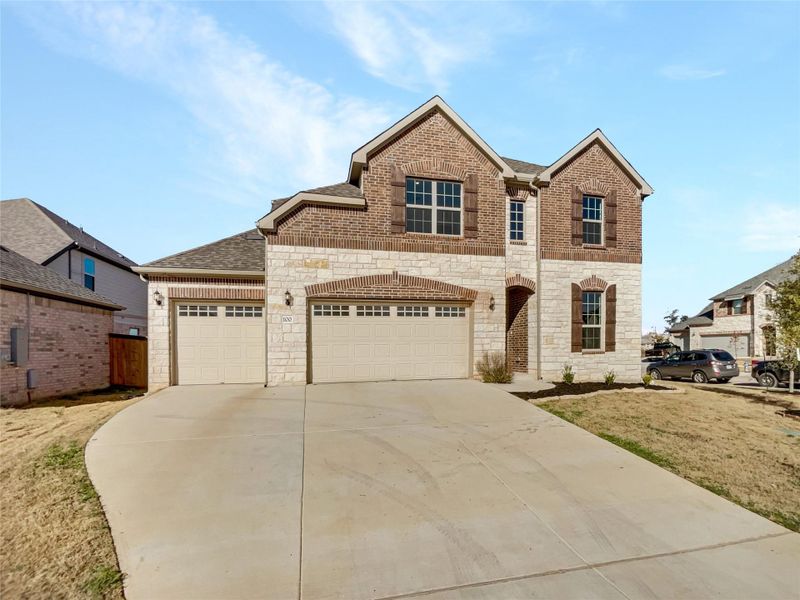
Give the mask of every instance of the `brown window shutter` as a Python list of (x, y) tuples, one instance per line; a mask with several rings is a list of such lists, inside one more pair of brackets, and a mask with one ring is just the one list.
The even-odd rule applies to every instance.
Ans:
[(391, 206), (391, 233), (404, 233), (406, 226), (406, 201), (405, 197), (406, 179), (405, 173), (397, 166), (393, 165), (391, 169), (391, 183), (392, 187)]
[(571, 335), (571, 352), (582, 352), (582, 290), (578, 284), (572, 284), (572, 312)]
[(616, 306), (617, 300), (616, 285), (610, 285), (605, 292), (606, 317), (605, 334), (605, 352), (614, 352), (616, 343)]
[(617, 194), (616, 190), (612, 190), (607, 195), (605, 203), (605, 245), (608, 247), (617, 247)]
[(471, 174), (466, 177), (464, 184), (464, 238), (478, 238), (478, 179), (476, 174)]
[(573, 185), (572, 188), (571, 238), (571, 242), (573, 246), (581, 246), (583, 241), (583, 193), (577, 185)]

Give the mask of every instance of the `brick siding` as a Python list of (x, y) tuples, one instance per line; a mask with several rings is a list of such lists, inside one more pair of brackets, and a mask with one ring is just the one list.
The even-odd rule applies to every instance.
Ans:
[(3, 359), (0, 369), (0, 405), (22, 404), (28, 401), (26, 374), (28, 369), (34, 369), (38, 375), (38, 386), (30, 392), (30, 399), (39, 399), (57, 395), (81, 392), (106, 387), (109, 383), (109, 361), (108, 334), (113, 331), (113, 311), (30, 295), (29, 359), (26, 365), (18, 367), (7, 360), (10, 354), (10, 327), (25, 327), (27, 320), (28, 298), (26, 294), (9, 290), (0, 290), (0, 330), (2, 334), (0, 349)]
[(473, 301), (477, 296), (477, 291), (448, 283), (414, 276), (400, 275), (397, 271), (388, 274), (364, 276), (306, 286), (306, 296), (310, 298), (318, 297), (331, 298), (370, 298), (390, 300), (399, 299), (440, 300)]
[(507, 319), (506, 342), (507, 362), (510, 369), (514, 372), (527, 372), (529, 367), (528, 362), (528, 305), (532, 294), (527, 289), (520, 287), (512, 287), (507, 292)]
[[(438, 110), (433, 110), (413, 127), (389, 141), (369, 158), (363, 174), (363, 190), (367, 205), (364, 209), (313, 205), (298, 208), (280, 222), (276, 231), (267, 235), (267, 244), (333, 248), (503, 256), (505, 252), (505, 186), (496, 167)], [(478, 236), (474, 238), (391, 232), (391, 168), (396, 165), (408, 176), (463, 181), (466, 174), (476, 174), (478, 179)], [(465, 217), (462, 211), (462, 230)]]
[[(541, 215), (542, 223), (541, 253), (543, 259), (623, 263), (632, 264), (641, 262), (642, 217), (640, 195), (633, 181), (624, 173), (600, 144), (595, 143), (568, 163), (552, 178), (549, 186), (542, 189)], [(585, 193), (605, 193), (614, 189), (617, 194), (617, 248), (587, 248), (571, 246), (571, 194), (573, 185), (579, 186)]]

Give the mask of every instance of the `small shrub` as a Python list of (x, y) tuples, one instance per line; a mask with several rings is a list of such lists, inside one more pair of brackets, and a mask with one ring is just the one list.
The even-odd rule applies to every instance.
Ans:
[(562, 382), (566, 384), (571, 384), (574, 382), (575, 376), (572, 365), (564, 363), (562, 370)]
[(652, 376), (649, 374), (644, 374), (642, 377), (642, 381), (644, 385), (644, 387), (648, 387), (652, 382)]
[(511, 383), (513, 376), (509, 370), (507, 364), (504, 353), (495, 352), (493, 353), (484, 353), (477, 363), (476, 368), (483, 382), (488, 383)]
[(614, 371), (612, 370), (608, 370), (604, 375), (604, 381), (607, 386), (608, 386), (612, 385), (615, 381), (616, 376)]

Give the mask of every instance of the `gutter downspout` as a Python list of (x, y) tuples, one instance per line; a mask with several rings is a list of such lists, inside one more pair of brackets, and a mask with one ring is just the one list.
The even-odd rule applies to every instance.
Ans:
[(265, 355), (264, 359), (265, 363), (264, 389), (268, 387), (268, 374), (269, 330), (268, 326), (269, 322), (268, 314), (269, 308), (268, 283), (268, 262), (267, 258), (268, 246), (268, 240), (266, 235), (256, 223), (257, 229), (264, 239), (265, 244), (264, 257), (264, 328), (265, 336), (264, 334)]
[(542, 362), (541, 349), (542, 351), (541, 316), (541, 211), (542, 189), (536, 186), (535, 181), (531, 181), (530, 185), (536, 193), (536, 239), (535, 243), (536, 259), (536, 354), (536, 374), (537, 380), (542, 380), (542, 372), (541, 368)]

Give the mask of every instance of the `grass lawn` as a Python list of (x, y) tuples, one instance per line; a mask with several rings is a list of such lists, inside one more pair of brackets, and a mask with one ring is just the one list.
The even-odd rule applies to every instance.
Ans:
[(772, 402), (786, 402), (787, 395), (756, 393), (749, 396), (727, 394), (695, 388), (690, 385), (678, 384), (678, 393), (651, 392), (633, 393), (613, 392), (586, 397), (563, 398), (536, 403), (542, 408), (720, 495), (795, 531), (800, 531), (800, 420), (775, 414), (780, 407)]
[(113, 415), (136, 401), (129, 397), (139, 392), (106, 390), (100, 393), (77, 395), (19, 408), (0, 409), (2, 460), (0, 464), (0, 508), (0, 588), (6, 598), (122, 598), (122, 577), (119, 571), (111, 537), (98, 497), (87, 476), (84, 461), (84, 446), (94, 432)]

